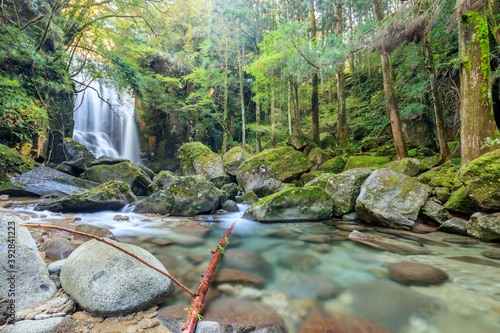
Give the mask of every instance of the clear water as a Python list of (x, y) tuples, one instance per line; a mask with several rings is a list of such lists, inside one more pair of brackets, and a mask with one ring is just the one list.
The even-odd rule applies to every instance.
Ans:
[[(82, 220), (75, 223), (85, 223), (109, 228), (120, 241), (136, 244), (148, 250), (156, 256), (173, 275), (193, 290), (197, 289), (201, 274), (206, 268), (211, 256), (207, 249), (215, 247), (231, 224), (236, 222), (225, 257), (218, 268), (236, 268), (247, 271), (264, 279), (266, 283), (262, 289), (225, 286), (221, 287), (221, 297), (235, 294), (239, 297), (253, 299), (269, 305), (283, 317), (290, 332), (298, 332), (311, 309), (322, 308), (335, 313), (349, 313), (372, 320), (397, 332), (410, 333), (439, 333), (500, 332), (500, 268), (457, 261), (447, 258), (453, 256), (471, 256), (485, 259), (480, 252), (499, 250), (496, 244), (481, 243), (465, 246), (450, 243), (448, 247), (423, 245), (440, 254), (406, 256), (375, 250), (343, 238), (345, 233), (335, 227), (320, 223), (288, 223), (262, 224), (242, 219), (239, 213), (197, 216), (193, 218), (175, 217), (162, 217), (131, 213), (125, 209), (121, 212), (105, 212), (90, 214), (50, 214), (43, 218), (31, 218), (30, 222), (57, 223), (70, 216), (78, 216)], [(421, 287), (407, 287), (391, 282), (386, 266), (392, 262), (411, 261), (430, 264), (445, 270), (451, 278), (439, 286)], [(190, 297), (178, 289), (164, 305), (189, 305)], [(301, 236), (332, 235), (332, 241), (322, 245), (300, 241)], [(438, 241), (455, 236), (448, 234), (436, 232), (419, 236)], [(118, 214), (129, 216), (129, 221), (114, 221), (113, 217)], [(195, 222), (206, 230), (187, 227), (186, 222)], [(275, 237), (276, 231), (285, 232), (288, 238)], [(335, 296), (329, 294), (332, 289), (339, 291)], [(26, 206), (15, 209), (24, 210), (32, 207)], [(415, 244), (413, 241), (398, 239)]]

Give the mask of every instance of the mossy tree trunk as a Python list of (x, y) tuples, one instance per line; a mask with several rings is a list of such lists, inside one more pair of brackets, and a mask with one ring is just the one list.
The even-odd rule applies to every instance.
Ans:
[[(318, 74), (316, 69), (312, 77), (312, 84), (311, 107), (312, 129), (312, 134), (314, 142), (319, 146), (319, 107), (318, 84)], [(315, 11), (314, 0), (310, 0), (310, 4), (311, 8), (310, 10), (311, 30), (311, 41), (314, 45), (316, 42), (317, 27), (316, 26)]]
[[(347, 129), (346, 110), (345, 91), (344, 68), (344, 64), (341, 64), (338, 69), (337, 76), (337, 97), (338, 109), (337, 132), (338, 142), (341, 147), (345, 147), (347, 143)], [(342, 6), (339, 2), (336, 7), (336, 25), (335, 29), (338, 36), (341, 36), (343, 33), (342, 10)]]
[[(242, 128), (242, 146), (243, 150), (246, 150), (246, 136), (245, 129), (246, 131), (245, 124), (245, 110), (244, 93), (244, 89), (243, 81), (244, 77), (243, 68), (245, 61), (245, 42), (240, 32), (240, 43), (238, 43), (239, 63), (239, 68), (240, 90), (240, 100), (241, 106)], [(241, 48), (240, 44), (241, 42)]]

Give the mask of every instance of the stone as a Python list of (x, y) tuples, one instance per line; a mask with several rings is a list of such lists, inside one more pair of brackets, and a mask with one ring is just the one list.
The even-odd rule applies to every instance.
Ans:
[(20, 153), (16, 150), (8, 147), (0, 143), (0, 155), (1, 159), (0, 168), (0, 182), (27, 172), (37, 167), (38, 165), (33, 159)]
[(167, 171), (161, 171), (153, 180), (149, 186), (149, 190), (151, 193), (155, 192), (159, 190), (165, 190), (175, 179), (176, 178), (171, 172)]
[(433, 252), (422, 247), (418, 246), (412, 244), (373, 234), (365, 234), (355, 230), (350, 233), (348, 238), (353, 241), (357, 242), (382, 250), (388, 251), (399, 254), (404, 255), (424, 255), (433, 254)]
[(500, 268), (500, 263), (498, 263), (494, 261), (482, 258), (469, 256), (454, 256), (452, 257), (446, 257), (446, 259), (449, 259), (464, 262), (473, 264), (486, 266)]
[(53, 169), (45, 167), (39, 167), (25, 173), (20, 176), (12, 178), (0, 185), (0, 194), (6, 194), (14, 197), (21, 196), (49, 197), (62, 198), (71, 195), (78, 194), (97, 187), (99, 183), (89, 181), (77, 178), (62, 172), (57, 171)]
[(418, 285), (423, 286), (440, 284), (448, 279), (447, 273), (440, 269), (430, 265), (413, 262), (401, 262), (397, 263), (394, 263), (387, 266), (391, 276), (396, 281), (405, 285)]
[(293, 298), (302, 299), (329, 299), (337, 296), (345, 289), (340, 285), (329, 278), (320, 275), (312, 274), (305, 274), (303, 275), (296, 275), (277, 284), (276, 288), (284, 293), (291, 295)]
[[(85, 171), (96, 158), (88, 149), (87, 147), (79, 143), (73, 139), (68, 137), (63, 139), (63, 147), (64, 153), (66, 157), (66, 161), (78, 162), (71, 166), (73, 170), (75, 170), (77, 174), (75, 176)], [(81, 170), (78, 174), (78, 169)]]
[(330, 153), (318, 147), (314, 147), (308, 154), (307, 157), (313, 164), (318, 166), (321, 165), (330, 159), (331, 157)]
[(491, 259), (500, 260), (500, 251), (484, 251), (480, 254), (487, 258)]
[(333, 212), (333, 202), (329, 194), (319, 187), (305, 187), (303, 188), (293, 188), (279, 192), (263, 198), (248, 208), (244, 214), (244, 218), (255, 220), (261, 222), (275, 222), (298, 221), (318, 221), (330, 218)]
[(342, 216), (342, 220), (347, 221), (355, 221), (359, 220), (359, 217), (355, 211), (350, 213), (349, 213)]
[(476, 239), (468, 237), (450, 237), (448, 238), (443, 238), (442, 240), (445, 242), (454, 244), (465, 245), (476, 245), (480, 243), (476, 240)]
[(448, 188), (444, 187), (436, 187), (435, 190), (437, 199), (442, 203), (446, 203), (449, 199), (451, 195), (450, 191)]
[(98, 158), (91, 162), (89, 166), (106, 165), (113, 165), (118, 164), (124, 162), (130, 162), (130, 160), (123, 158), (115, 158), (106, 156), (102, 156)]
[(238, 146), (232, 148), (224, 155), (222, 159), (224, 167), (224, 171), (232, 176), (236, 176), (238, 167), (247, 159), (251, 156), (240, 147)]
[(48, 266), (48, 270), (50, 275), (59, 275), (62, 268), (66, 260), (67, 259), (61, 259), (63, 260), (58, 260), (52, 263)]
[(500, 241), (500, 212), (492, 214), (486, 214), (478, 212), (472, 215), (468, 224), (467, 225), (467, 234), (473, 237), (478, 238), (484, 241)]
[(44, 252), (47, 259), (54, 261), (65, 259), (79, 246), (73, 243), (65, 238), (55, 238), (47, 241), (42, 245), (41, 251)]
[[(109, 229), (88, 224), (80, 223), (82, 224), (78, 224), (75, 228), (75, 231), (78, 231), (94, 235), (100, 237), (110, 238), (111, 239), (116, 240), (115, 236), (113, 234)], [(75, 240), (84, 240), (86, 241), (92, 239), (89, 237), (85, 236), (76, 234), (75, 236)]]
[(360, 225), (354, 224), (337, 224), (335, 227), (341, 230), (348, 231), (354, 231), (352, 230), (362, 231), (366, 230), (366, 228)]
[(465, 187), (463, 185), (451, 195), (448, 200), (445, 204), (445, 208), (452, 211), (469, 215), (473, 214), (476, 210), (475, 204), (469, 196)]
[(373, 173), (374, 169), (372, 168), (355, 168), (329, 177), (326, 184), (325, 191), (329, 193), (333, 200), (333, 216), (340, 216), (353, 211), (356, 206), (356, 201), (360, 193), (363, 182)]
[(266, 196), (277, 192), (283, 182), (288, 183), (299, 178), (301, 174), (306, 172), (314, 165), (304, 154), (289, 147), (281, 147), (266, 150), (249, 158), (242, 163), (237, 171), (237, 182), (244, 188), (245, 192), (254, 191), (259, 196)]
[(384, 165), (384, 167), (393, 171), (404, 174), (410, 177), (413, 177), (417, 175), (430, 169), (430, 165), (415, 158), (404, 158), (404, 159), (393, 161), (388, 163)]
[(280, 187), (279, 191), (282, 191), (288, 189), (298, 187), (294, 184), (288, 183), (282, 183)]
[(84, 178), (102, 184), (115, 180), (116, 181), (123, 181), (129, 186), (134, 194), (140, 196), (149, 195), (149, 190), (148, 188), (151, 183), (149, 176), (138, 166), (136, 164), (129, 162), (121, 162), (121, 163), (110, 165), (99, 165), (93, 166), (87, 169), (84, 174)]
[(435, 200), (430, 199), (428, 200), (427, 200), (423, 207), (421, 211), (424, 216), (428, 217), (431, 221), (441, 224), (450, 219), (452, 217), (451, 216), (447, 209)]
[(64, 317), (57, 318), (51, 318), (43, 320), (27, 320), (19, 321), (12, 325), (7, 326), (2, 332), (5, 333), (55, 333), (53, 332), (62, 333), (71, 333), (75, 331), (76, 327), (76, 323), (72, 319)]
[(281, 253), (278, 259), (278, 263), (284, 267), (297, 272), (309, 272), (315, 268), (319, 263), (318, 259), (312, 255), (304, 252), (294, 251), (289, 251)]
[[(123, 315), (147, 309), (164, 301), (174, 288), (169, 278), (156, 271), (147, 267), (139, 261), (112, 247), (96, 240), (92, 240), (83, 244), (69, 256), (61, 271), (60, 276), (63, 289), (75, 300), (82, 309), (95, 316), (104, 316)], [(133, 245), (110, 241), (131, 252), (159, 269), (167, 271), (157, 259), (144, 249)]]
[(222, 209), (227, 211), (228, 212), (239, 212), (239, 208), (235, 201), (229, 200), (228, 200), (222, 205)]
[[(16, 321), (25, 320), (38, 320), (51, 318), (58, 317), (63, 317), (73, 312), (76, 306), (75, 302), (62, 290), (59, 284), (57, 293), (49, 299), (45, 301), (39, 302), (29, 307), (22, 310), (16, 312)], [(55, 280), (56, 276), (51, 276), (51, 279)]]
[(462, 235), (466, 235), (467, 231), (467, 227), (468, 221), (465, 220), (457, 217), (452, 217), (454, 218), (449, 219), (439, 226), (438, 231), (442, 231), (444, 232)]
[(230, 248), (225, 250), (226, 254), (221, 260), (220, 267), (225, 268), (230, 268), (254, 274), (265, 279), (272, 277), (273, 273), (273, 266), (266, 261), (262, 255), (258, 252), (245, 249), (234, 248)]
[(390, 162), (390, 157), (386, 157), (384, 156), (380, 157), (370, 156), (350, 156), (347, 161), (345, 165), (344, 170), (345, 171), (356, 168), (375, 167), (380, 167)]
[(337, 156), (328, 160), (322, 164), (320, 165), (319, 170), (323, 171), (327, 173), (335, 174), (340, 173), (343, 171), (345, 166), (347, 162), (346, 158), (342, 156)]
[[(310, 182), (318, 177), (324, 173), (321, 171), (315, 170), (313, 171), (307, 172), (302, 174), (297, 182), (296, 180), (295, 183), (300, 186), (300, 184), (305, 184)], [(280, 189), (281, 191), (281, 186)]]
[(299, 237), (298, 240), (303, 241), (309, 243), (328, 243), (331, 241), (331, 237), (329, 235), (325, 235), (319, 234), (318, 235), (314, 235), (304, 236)]
[(239, 192), (238, 185), (234, 183), (230, 183), (222, 186), (221, 190), (226, 192), (228, 196), (228, 199), (231, 200), (235, 201), (236, 200), (236, 196)]
[(287, 143), (288, 145), (293, 147), (295, 150), (302, 151), (304, 150), (306, 146), (310, 144), (310, 139), (308, 138), (304, 135), (293, 135), (291, 136), (290, 136)]
[(1, 293), (0, 294), (0, 326), (2, 326), (6, 323), (9, 318), (9, 306), (10, 302), (8, 297)]
[(316, 177), (310, 181), (304, 184), (304, 187), (318, 186), (323, 189), (325, 189), (329, 178), (333, 176), (335, 174), (331, 173), (323, 173), (321, 174), (320, 174)]
[(373, 172), (365, 181), (361, 187), (360, 195), (358, 197), (355, 208), (358, 215), (363, 222), (399, 229), (410, 229), (414, 226), (421, 208), (425, 204), (426, 200), (430, 193), (431, 189), (408, 176), (386, 169), (380, 169)]
[(255, 287), (261, 289), (265, 284), (265, 280), (258, 276), (245, 272), (233, 269), (223, 268), (217, 270), (213, 278), (212, 282), (215, 284), (221, 284), (225, 283), (232, 284), (238, 284)]
[[(0, 213), (0, 252), (3, 258), (0, 262), (0, 293), (8, 296), (10, 284), (15, 283), (16, 289), (16, 311), (29, 307), (34, 304), (48, 299), (56, 293), (56, 287), (50, 279), (47, 267), (39, 253), (35, 242), (26, 228), (18, 225), (22, 221), (16, 216)], [(11, 267), (8, 261), (9, 245), (15, 242), (15, 266)], [(12, 270), (16, 270), (15, 277), (15, 282), (11, 281)], [(15, 238), (10, 238), (13, 232), (15, 232)]]
[(344, 314), (337, 314), (329, 313), (319, 310), (313, 310), (309, 315), (298, 332), (301, 333), (323, 333), (327, 332), (336, 333), (393, 333), (392, 331), (369, 320), (352, 315)]
[(250, 191), (245, 193), (244, 193), (235, 201), (238, 203), (251, 205), (259, 201), (259, 199), (255, 193), (256, 192)]
[(320, 142), (321, 146), (323, 149), (334, 148), (335, 144), (336, 144), (336, 140), (335, 136), (327, 132), (322, 132), (324, 133), (320, 133)]
[(93, 189), (79, 194), (75, 194), (52, 202), (43, 202), (35, 206), (35, 210), (41, 211), (45, 210), (68, 213), (69, 212), (94, 212), (106, 210), (119, 210), (129, 204), (134, 203), (137, 199), (132, 192), (130, 187), (124, 182), (120, 181), (111, 181), (100, 185)]

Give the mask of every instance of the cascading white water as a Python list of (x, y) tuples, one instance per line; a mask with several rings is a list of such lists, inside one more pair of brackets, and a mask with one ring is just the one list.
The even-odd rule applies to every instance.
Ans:
[[(101, 82), (94, 80), (89, 85), (90, 87), (79, 93), (75, 96), (74, 118), (75, 122), (73, 138), (78, 142), (84, 145), (97, 157), (104, 156), (125, 158), (137, 163), (140, 159), (140, 148), (138, 132), (134, 117), (134, 97), (127, 93), (121, 93), (119, 96), (114, 88), (105, 86)], [(83, 77), (77, 77), (76, 82), (86, 82)]]

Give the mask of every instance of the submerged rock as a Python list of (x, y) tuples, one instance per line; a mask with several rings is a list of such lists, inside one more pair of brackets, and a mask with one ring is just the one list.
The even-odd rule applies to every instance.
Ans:
[(224, 171), (232, 176), (236, 176), (238, 167), (247, 159), (251, 156), (240, 147), (237, 146), (230, 149), (223, 157)]
[(386, 237), (370, 234), (365, 234), (355, 230), (350, 233), (348, 238), (353, 241), (361, 243), (378, 249), (400, 254), (403, 255), (419, 255), (417, 254), (426, 255), (433, 254), (435, 253), (423, 247), (418, 246)]
[(424, 286), (444, 283), (448, 278), (448, 275), (442, 270), (430, 265), (413, 262), (400, 262), (388, 265), (388, 269), (393, 279), (402, 284), (409, 285), (419, 285)]
[(298, 333), (322, 333), (326, 332), (339, 333), (392, 333), (394, 332), (369, 320), (352, 315), (327, 313), (319, 310), (314, 310), (309, 315)]
[(489, 214), (479, 213), (479, 212), (472, 215), (468, 224), (467, 225), (467, 234), (476, 238), (486, 241), (500, 241), (500, 213)]
[(298, 221), (317, 221), (327, 219), (331, 217), (333, 212), (333, 201), (328, 193), (318, 187), (306, 187), (304, 188), (293, 188), (279, 192), (261, 199), (250, 207), (245, 212), (244, 217), (261, 222), (275, 222)]
[(67, 258), (78, 246), (65, 238), (55, 238), (47, 241), (43, 244), (41, 249), (45, 254), (47, 259), (54, 261)]
[(320, 275), (312, 274), (306, 274), (302, 275), (298, 275), (277, 284), (276, 288), (284, 293), (289, 294), (294, 298), (307, 299), (327, 299), (334, 298), (342, 292), (344, 288), (336, 282), (329, 278)]

